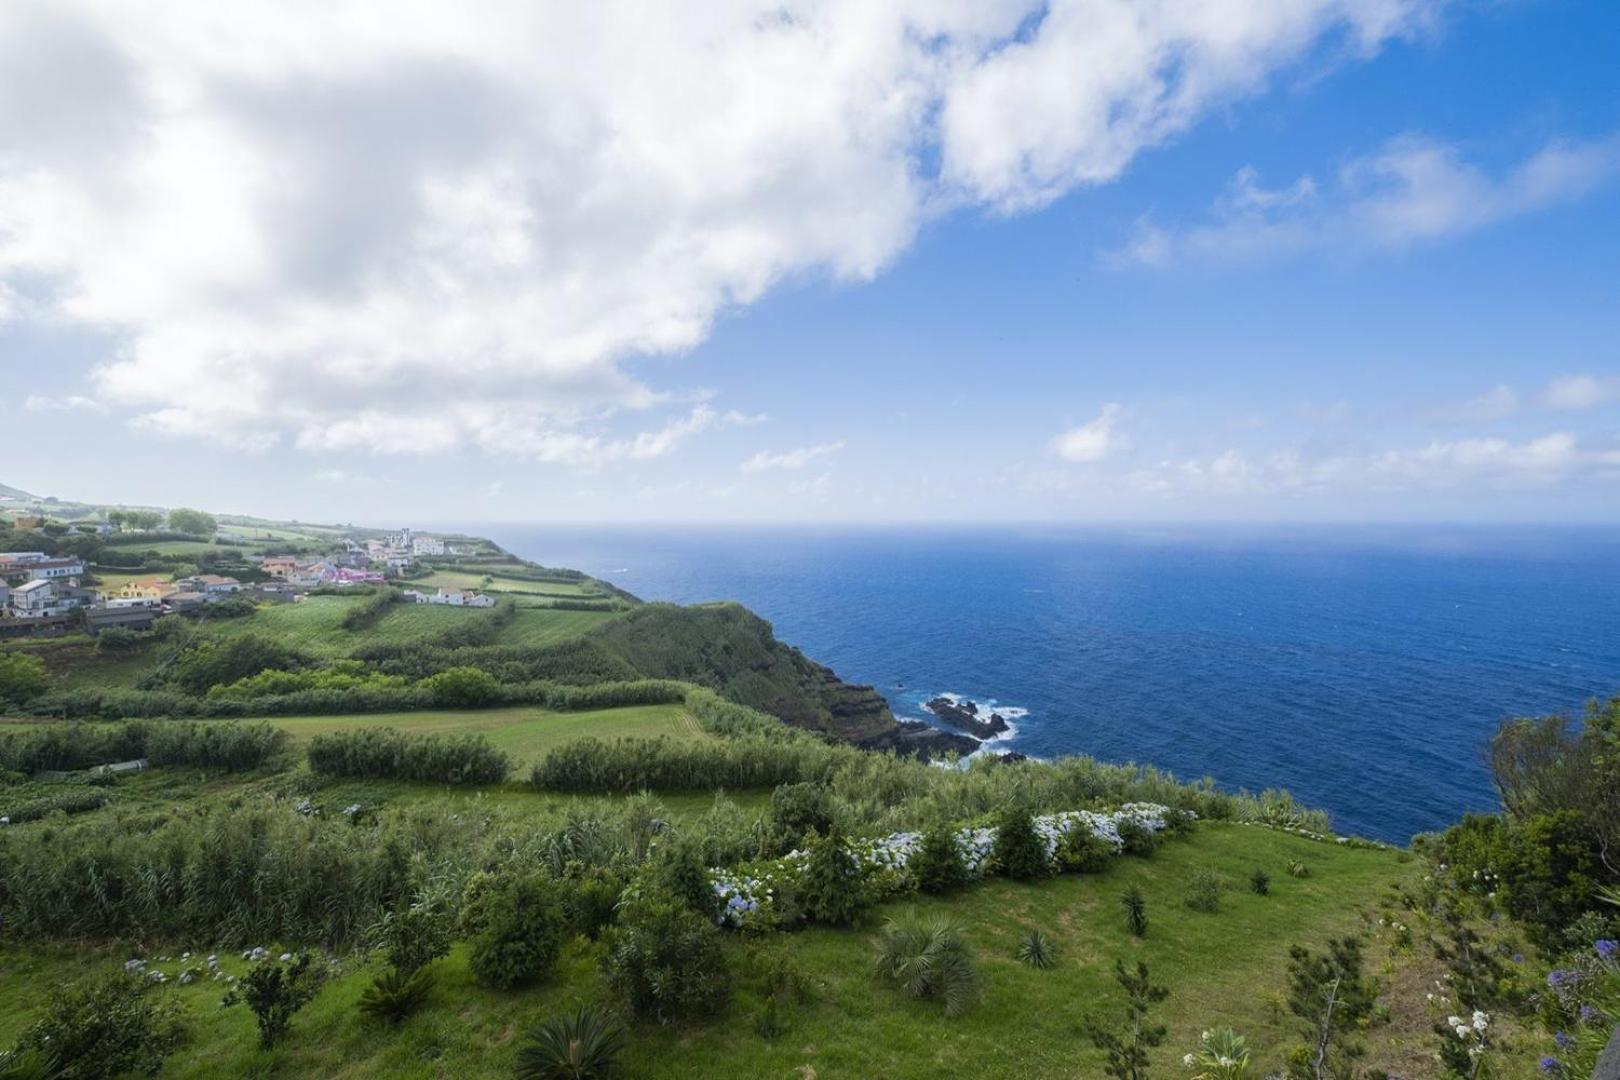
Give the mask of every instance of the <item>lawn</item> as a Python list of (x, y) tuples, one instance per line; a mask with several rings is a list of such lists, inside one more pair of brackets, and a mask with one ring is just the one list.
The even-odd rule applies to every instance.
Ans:
[(435, 589), (440, 588), (488, 590), (494, 592), (506, 591), (572, 598), (594, 598), (607, 596), (594, 582), (544, 582), (503, 577), (493, 569), (487, 572), (492, 580), (485, 584), (486, 570), (442, 570), (435, 570), (427, 576), (410, 579), (406, 587)]
[(433, 711), (335, 716), (279, 717), (268, 718), (271, 723), (288, 731), (299, 742), (323, 733), (360, 727), (390, 727), (410, 733), (480, 733), (513, 757), (522, 766), (530, 764), (556, 746), (581, 737), (666, 736), (683, 739), (709, 739), (682, 705), (650, 705), (577, 712), (554, 712), (530, 706), (466, 711)]
[[(1147, 860), (1122, 859), (1107, 874), (1022, 884), (998, 880), (916, 905), (924, 913), (950, 914), (964, 925), (984, 985), (981, 1003), (961, 1017), (947, 1020), (935, 1005), (906, 1000), (874, 979), (870, 965), (872, 933), (883, 917), (908, 906), (891, 903), (857, 930), (808, 930), (755, 942), (728, 934), (726, 947), (737, 986), (733, 1002), (719, 1020), (697, 1028), (637, 1028), (622, 1073), (639, 1078), (929, 1078), (941, 1076), (1099, 1077), (1101, 1057), (1081, 1032), (1087, 1018), (1114, 1021), (1121, 1010), (1112, 961), (1142, 959), (1173, 993), (1157, 1012), (1171, 1033), (1154, 1054), (1152, 1076), (1175, 1076), (1202, 1028), (1232, 1023), (1258, 1048), (1256, 1076), (1277, 1066), (1295, 1023), (1277, 1005), (1286, 989), (1285, 958), (1291, 942), (1320, 948), (1329, 936), (1373, 929), (1383, 892), (1415, 869), (1391, 852), (1334, 847), (1259, 828), (1212, 823)], [(597, 970), (597, 947), (576, 939), (551, 984), (508, 994), (477, 987), (467, 970), (464, 945), (438, 964), (438, 983), (426, 1008), (396, 1031), (364, 1021), (354, 1009), (376, 966), (348, 966), (295, 1021), (292, 1038), (271, 1054), (255, 1048), (251, 1016), (241, 1009), (221, 1010), (219, 984), (170, 985), (193, 1017), (193, 1037), (165, 1068), (165, 1076), (509, 1077), (520, 1034), (531, 1025), (582, 1001), (606, 1001)], [(0, 953), (0, 1043), (16, 1035), (38, 1004), (38, 988), (93, 970), (112, 970), (127, 957), (124, 951), (29, 950)], [(1370, 1030), (1367, 1064), (1413, 1075), (1434, 1075), (1419, 980), (1395, 981), (1403, 1000), (1391, 1002), (1394, 1021)], [(769, 1041), (755, 1031), (763, 1000), (762, 949), (782, 950), (811, 981), (811, 1000), (785, 1009), (786, 1034)], [(1218, 914), (1195, 914), (1181, 904), (1190, 872), (1210, 866), (1232, 883)], [(1048, 932), (1058, 964), (1048, 972), (1025, 968), (1012, 957), (1019, 934), (1032, 925)], [(1145, 892), (1152, 922), (1145, 940), (1130, 939), (1120, 918), (1118, 896), (1132, 882)], [(1399, 973), (1427, 962), (1421, 954), (1392, 953), (1375, 941), (1369, 969)], [(1272, 895), (1255, 896), (1242, 885), (1257, 865), (1272, 871)], [(178, 948), (146, 954), (171, 976), (180, 969)], [(239, 949), (268, 942), (231, 942), (226, 969), (240, 972)], [(1312, 868), (1306, 879), (1289, 878), (1282, 868), (1297, 858)]]

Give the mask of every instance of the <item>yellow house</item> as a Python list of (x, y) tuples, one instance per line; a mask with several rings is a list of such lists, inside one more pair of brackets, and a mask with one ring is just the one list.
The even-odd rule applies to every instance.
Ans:
[(127, 581), (114, 592), (107, 594), (108, 598), (129, 599), (159, 599), (176, 590), (173, 583), (154, 578), (138, 579)]

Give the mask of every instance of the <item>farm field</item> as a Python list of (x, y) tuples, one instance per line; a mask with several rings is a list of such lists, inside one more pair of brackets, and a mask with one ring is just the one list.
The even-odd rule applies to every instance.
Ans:
[[(1102, 875), (1060, 877), (1028, 885), (995, 879), (950, 897), (887, 904), (851, 930), (816, 929), (775, 936), (768, 943), (728, 934), (725, 948), (737, 985), (730, 1007), (710, 1024), (669, 1029), (640, 1025), (623, 1061), (624, 1075), (641, 1078), (724, 1077), (910, 1078), (997, 1075), (1013, 1059), (1022, 1078), (1100, 1076), (1101, 1055), (1080, 1032), (1086, 1019), (1112, 1020), (1121, 1007), (1112, 961), (1142, 959), (1173, 992), (1156, 1017), (1169, 1024), (1169, 1037), (1153, 1053), (1151, 1075), (1177, 1075), (1182, 1055), (1197, 1044), (1200, 1025), (1230, 1024), (1248, 1035), (1264, 1070), (1274, 1068), (1296, 1033), (1280, 1001), (1289, 943), (1320, 947), (1330, 936), (1369, 929), (1390, 886), (1415, 872), (1393, 852), (1338, 848), (1274, 831), (1228, 824), (1207, 824), (1146, 860), (1121, 859)], [(163, 1075), (200, 1078), (226, 1075), (432, 1078), (453, 1060), (458, 1078), (509, 1077), (519, 1034), (532, 1025), (582, 1002), (607, 1002), (597, 971), (597, 946), (575, 938), (551, 982), (529, 990), (499, 992), (473, 982), (463, 944), (437, 966), (437, 984), (423, 1011), (395, 1030), (366, 1021), (356, 1010), (357, 999), (381, 962), (350, 963), (295, 1020), (295, 1036), (270, 1053), (256, 1048), (251, 1015), (218, 1007), (221, 986), (204, 981), (171, 989), (188, 1007), (194, 1037), (166, 1064)], [(933, 1004), (907, 1000), (873, 978), (870, 961), (872, 936), (882, 919), (908, 909), (951, 916), (963, 926), (983, 983), (979, 1004), (950, 1020)], [(1429, 1021), (1420, 1004), (1430, 961), (1374, 940), (1370, 960), (1391, 975), (1391, 1014), (1365, 1064), (1411, 1076), (1431, 1075)], [(0, 951), (0, 1043), (17, 1035), (38, 1005), (35, 987), (122, 965), (128, 950), (71, 952), (50, 947)], [(809, 979), (809, 1000), (782, 1010), (786, 1031), (773, 1040), (757, 1034), (765, 987), (764, 957), (783, 954)], [(1211, 868), (1234, 884), (1217, 914), (1191, 913), (1181, 903), (1187, 877), (1199, 868)], [(1027, 968), (1012, 957), (1019, 935), (1030, 926), (1044, 929), (1056, 950), (1056, 965), (1045, 971)], [(1131, 884), (1139, 885), (1155, 918), (1145, 939), (1132, 939), (1124, 929), (1116, 898)], [(1265, 898), (1238, 887), (1253, 867), (1270, 867), (1278, 884)], [(180, 969), (178, 945), (146, 958), (172, 978)], [(239, 949), (278, 942), (239, 942), (223, 954), (227, 972), (240, 973)], [(1292, 858), (1309, 863), (1310, 878), (1289, 879), (1280, 870)]]
[[(596, 597), (606, 595), (592, 583), (535, 581), (504, 577), (494, 572), (466, 570), (435, 570), (429, 576), (413, 578), (404, 583), (405, 587), (456, 588), (541, 594), (565, 597)], [(486, 576), (492, 579), (486, 584)]]
[(519, 765), (518, 773), (554, 747), (587, 735), (603, 738), (665, 736), (680, 739), (709, 739), (682, 705), (652, 705), (574, 712), (555, 712), (532, 707), (521, 707), (455, 711), (428, 711), (335, 716), (271, 717), (267, 721), (289, 732), (298, 743), (319, 734), (362, 727), (389, 727), (405, 732), (435, 734), (482, 734), (494, 745), (508, 752)]
[[(443, 605), (395, 604), (372, 625), (360, 630), (346, 630), (341, 624), (344, 615), (364, 598), (337, 596), (311, 596), (298, 603), (262, 606), (252, 616), (210, 623), (206, 632), (226, 637), (250, 632), (274, 636), (287, 645), (327, 658), (347, 656), (362, 645), (417, 641), (466, 621), (488, 615), (489, 609), (458, 608)], [(515, 645), (543, 645), (575, 637), (614, 615), (603, 612), (556, 611), (536, 608), (520, 608), (512, 621), (501, 629), (496, 642)]]

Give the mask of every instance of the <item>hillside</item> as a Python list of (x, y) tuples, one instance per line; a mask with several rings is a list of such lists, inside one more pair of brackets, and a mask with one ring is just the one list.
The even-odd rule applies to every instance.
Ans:
[[(403, 561), (383, 583), (231, 592), (135, 631), (7, 636), (0, 649), (0, 925), (0, 1075), (503, 1077), (550, 1045), (587, 1044), (576, 1023), (610, 1033), (619, 1077), (1099, 1076), (1127, 1051), (1143, 1076), (1181, 1075), (1202, 1054), (1246, 1063), (1208, 1076), (1315, 1075), (1418, 1077), (1534, 1073), (1554, 1023), (1596, 1035), (1606, 998), (1528, 1004), (1555, 962), (1588, 969), (1595, 988), (1611, 969), (1569, 957), (1611, 945), (1616, 921), (1595, 910), (1604, 871), (1566, 809), (1521, 826), (1479, 818), (1406, 851), (1332, 834), (1327, 817), (1274, 790), (1258, 796), (1077, 756), (1049, 762), (975, 758), (949, 769), (926, 760), (973, 740), (898, 725), (881, 698), (776, 639), (769, 623), (736, 604), (649, 604), (584, 574), (521, 561), (479, 537), (450, 537), (444, 554)], [(249, 518), (222, 520), (216, 536), (94, 527), (105, 508), (77, 507), (78, 523), (4, 534), (0, 548), (78, 556), (101, 588), (207, 572), (265, 583), (267, 559), (317, 560), (390, 534)], [(488, 597), (486, 606), (408, 601), (432, 589)], [(1599, 739), (1620, 728), (1619, 701), (1580, 729)], [(1125, 1022), (1132, 985), (1148, 1023)], [(1573, 749), (1552, 763), (1611, 761)]]

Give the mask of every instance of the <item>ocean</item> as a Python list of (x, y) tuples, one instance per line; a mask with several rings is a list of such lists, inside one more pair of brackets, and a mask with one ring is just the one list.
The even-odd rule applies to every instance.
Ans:
[(1327, 809), (1340, 831), (1397, 842), (1496, 804), (1481, 750), (1503, 717), (1577, 711), (1593, 696), (1620, 693), (1620, 530), (1507, 528), (1082, 528), (869, 529), (459, 525), (535, 562), (582, 569), (652, 601), (738, 600), (774, 623), (777, 635), (852, 681), (876, 685), (899, 716), (929, 719), (922, 702), (944, 692), (991, 704), (1015, 719), (1013, 731), (988, 747), (1046, 757), (1072, 752), (1154, 764), (1185, 778), (1208, 776), (1227, 788), (1285, 787), (1306, 804)]

